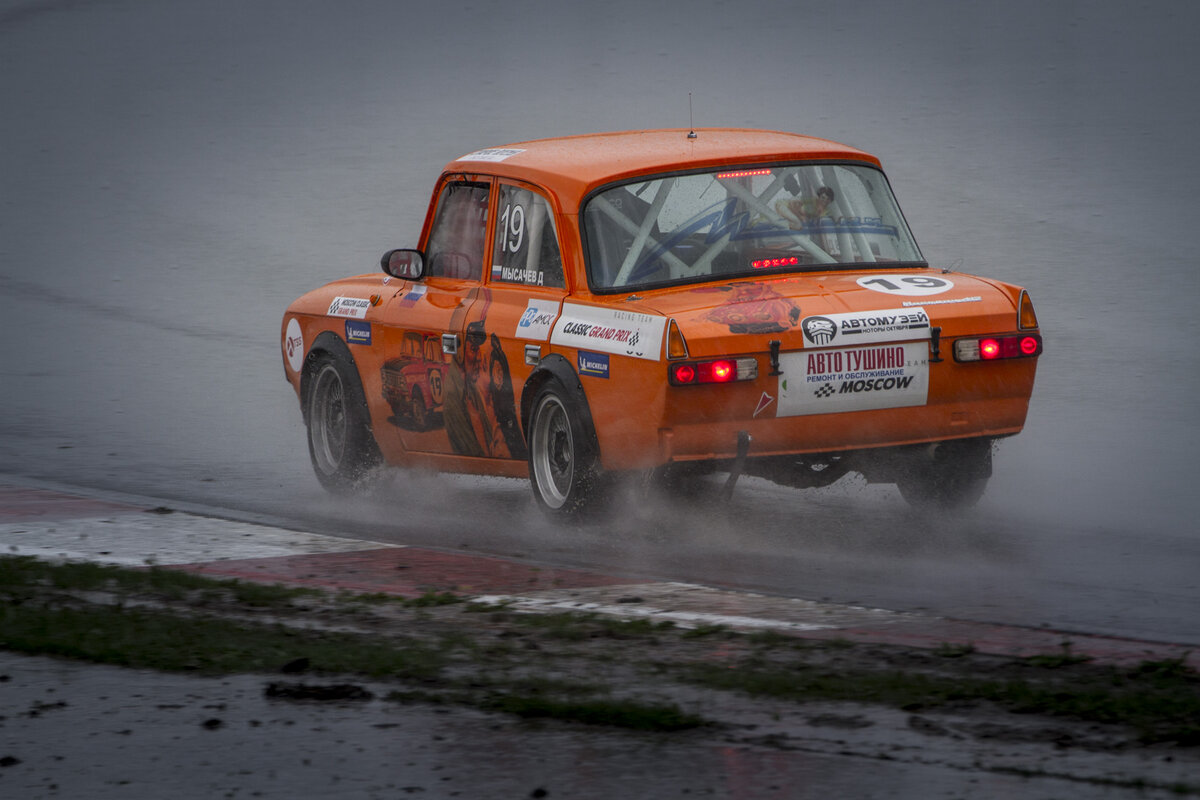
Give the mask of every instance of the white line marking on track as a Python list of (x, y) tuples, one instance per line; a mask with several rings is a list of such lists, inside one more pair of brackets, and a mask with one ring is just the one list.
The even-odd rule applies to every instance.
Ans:
[(474, 597), (474, 602), (502, 605), (515, 612), (544, 613), (548, 611), (567, 611), (583, 613), (597, 613), (609, 616), (638, 619), (645, 618), (661, 621), (670, 621), (684, 628), (693, 628), (718, 625), (738, 629), (802, 630), (808, 631), (827, 629), (835, 626), (732, 615), (670, 610), (642, 605), (615, 605), (529, 597), (497, 595)]
[(329, 553), (355, 552), (397, 547), (393, 545), (291, 531), (253, 524), (197, 516), (178, 512), (170, 514), (131, 514), (49, 521), (24, 521), (0, 524), (0, 553), (75, 560), (131, 566), (182, 564)]

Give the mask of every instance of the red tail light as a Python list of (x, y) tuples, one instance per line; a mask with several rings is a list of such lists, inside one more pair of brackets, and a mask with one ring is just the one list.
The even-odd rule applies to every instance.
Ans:
[(672, 385), (684, 385), (726, 383), (737, 381), (757, 379), (757, 361), (752, 358), (740, 358), (738, 359), (722, 359), (698, 362), (686, 362), (673, 364), (668, 367), (668, 378)]
[(1036, 356), (1042, 352), (1042, 341), (1039, 334), (1028, 333), (1019, 335), (957, 339), (954, 344), (955, 361), (964, 362), (1006, 359)]

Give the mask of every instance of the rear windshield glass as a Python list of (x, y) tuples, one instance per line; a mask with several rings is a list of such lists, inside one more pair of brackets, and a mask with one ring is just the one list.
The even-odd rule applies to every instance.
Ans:
[(591, 197), (583, 211), (590, 283), (593, 290), (620, 290), (694, 282), (767, 272), (860, 268), (866, 265), (924, 265), (924, 261), (905, 223), (884, 175), (878, 170), (864, 165), (806, 164), (727, 170), (661, 177), (606, 189)]

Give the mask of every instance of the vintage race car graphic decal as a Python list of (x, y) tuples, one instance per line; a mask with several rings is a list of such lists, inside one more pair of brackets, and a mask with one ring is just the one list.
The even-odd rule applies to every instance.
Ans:
[(486, 148), (463, 156), (457, 159), (457, 161), (470, 161), (501, 162), (512, 156), (524, 152), (524, 149), (512, 148)]
[(653, 360), (659, 359), (666, 320), (662, 317), (597, 307), (565, 303), (551, 335), (552, 344)]
[(795, 324), (801, 313), (800, 308), (789, 299), (780, 295), (772, 287), (762, 284), (739, 284), (735, 286), (725, 286), (698, 290), (730, 293), (727, 300), (707, 314), (705, 318), (716, 323), (727, 325), (732, 333), (772, 333), (787, 331)]
[(553, 301), (530, 299), (524, 312), (518, 322), (515, 334), (516, 338), (544, 341), (548, 339), (558, 312), (559, 302)]
[(348, 317), (360, 319), (365, 318), (367, 312), (371, 305), (369, 299), (339, 296), (330, 303), (327, 313), (329, 316)]
[(780, 356), (781, 377), (777, 416), (790, 416), (925, 405), (928, 394), (928, 345), (922, 341), (907, 343), (785, 353)]
[(861, 287), (875, 291), (893, 295), (916, 296), (934, 295), (943, 293), (954, 287), (953, 282), (947, 278), (918, 275), (906, 275), (887, 274), (866, 276), (858, 279), (856, 283)]
[(371, 345), (372, 341), (372, 332), (370, 323), (346, 320), (345, 325), (345, 339), (348, 344), (356, 344)]
[(293, 318), (288, 322), (283, 344), (283, 348), (289, 365), (293, 371), (299, 371), (302, 367), (305, 353), (302, 333), (297, 319)]
[(930, 319), (922, 307), (831, 314), (806, 317), (801, 322), (805, 345), (817, 347), (918, 339), (929, 338)]
[(578, 374), (608, 379), (609, 375), (609, 354), (580, 351), (578, 355)]

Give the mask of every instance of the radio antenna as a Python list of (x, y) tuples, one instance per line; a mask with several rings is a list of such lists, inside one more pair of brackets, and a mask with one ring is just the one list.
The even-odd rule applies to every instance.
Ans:
[(694, 128), (692, 101), (692, 93), (688, 92), (689, 100), (689, 132), (687, 138), (690, 139), (694, 139), (698, 138)]

